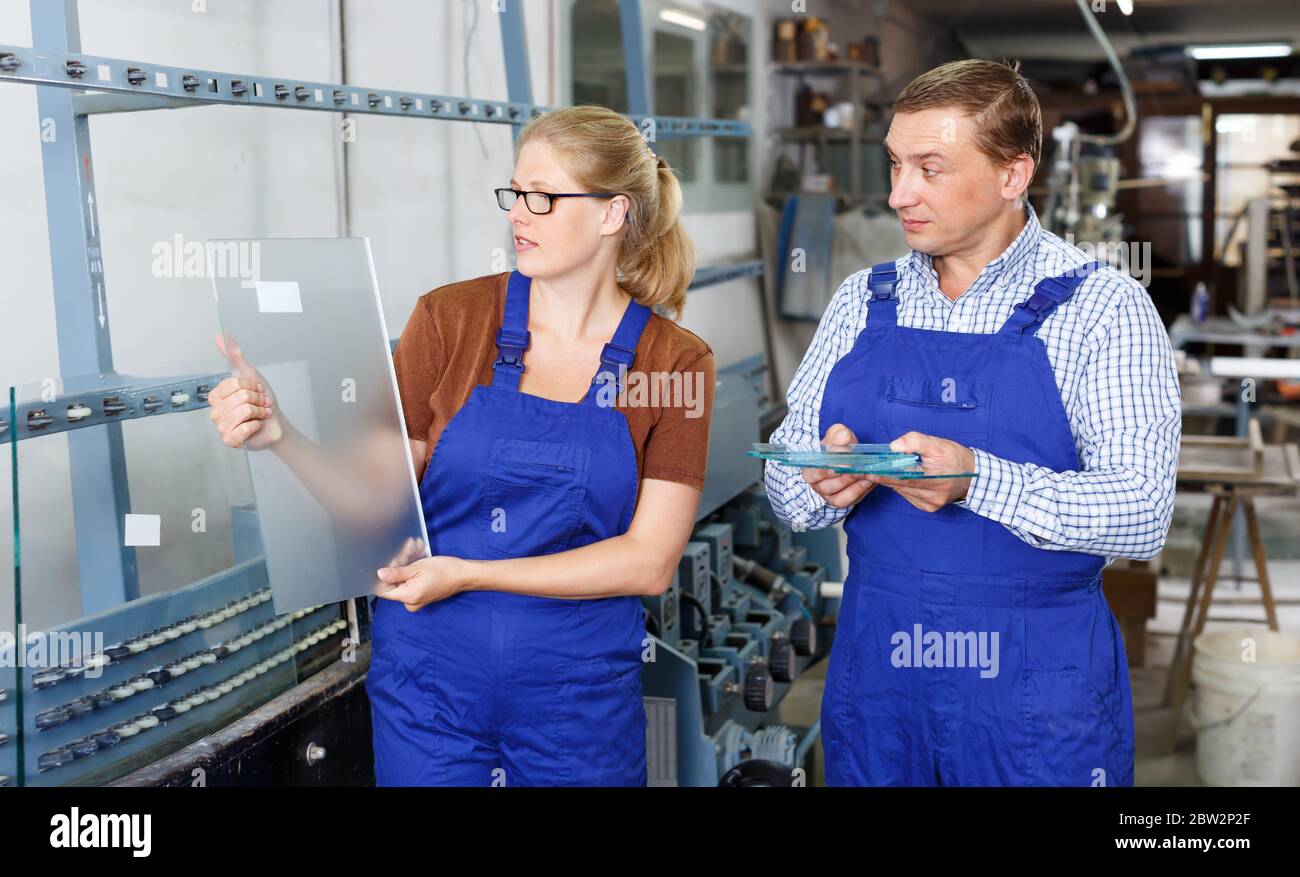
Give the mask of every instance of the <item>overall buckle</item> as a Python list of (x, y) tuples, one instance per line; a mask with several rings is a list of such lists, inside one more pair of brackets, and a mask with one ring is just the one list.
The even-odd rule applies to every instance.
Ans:
[(603, 347), (600, 356), (601, 366), (593, 380), (593, 386), (618, 380), (619, 372), (618, 366), (623, 366), (625, 370), (630, 368), (635, 359), (635, 351), (608, 341)]
[(897, 270), (894, 264), (888, 262), (888, 267), (871, 269), (868, 279), (868, 286), (871, 293), (870, 301), (884, 301), (896, 299)]
[(522, 360), (524, 352), (531, 347), (531, 333), (525, 330), (522, 334), (500, 327), (496, 334), (496, 344), (498, 348), (499, 355), (496, 365), (504, 365), (521, 369), (523, 368)]

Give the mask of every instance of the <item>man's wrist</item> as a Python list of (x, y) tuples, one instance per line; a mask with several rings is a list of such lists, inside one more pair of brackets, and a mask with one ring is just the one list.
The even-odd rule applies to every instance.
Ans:
[[(975, 472), (977, 464), (973, 448), (967, 446), (963, 448), (963, 457), (960, 471), (965, 472)], [(961, 480), (965, 483), (957, 500), (964, 503), (969, 494), (973, 479), (968, 477)]]

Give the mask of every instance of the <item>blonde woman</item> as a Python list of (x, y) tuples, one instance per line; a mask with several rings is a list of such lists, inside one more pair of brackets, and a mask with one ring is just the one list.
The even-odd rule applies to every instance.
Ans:
[[(379, 785), (645, 785), (645, 722), (640, 677), (646, 635), (640, 597), (664, 592), (692, 530), (703, 485), (714, 384), (713, 352), (703, 340), (651, 309), (679, 316), (694, 269), (693, 249), (680, 224), (681, 190), (667, 163), (654, 155), (630, 120), (608, 109), (586, 106), (552, 112), (530, 121), (516, 141), (514, 176), (495, 196), (510, 218), (518, 269), (444, 286), (420, 297), (393, 355), (433, 557), (380, 570), (367, 689), (372, 707), (376, 780)], [(255, 382), (231, 378), (231, 387), (213, 391), (214, 418), (229, 444), (240, 445), (277, 415)]]

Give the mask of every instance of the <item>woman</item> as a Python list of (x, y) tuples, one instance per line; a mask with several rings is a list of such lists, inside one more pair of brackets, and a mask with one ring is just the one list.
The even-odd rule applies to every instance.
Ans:
[[(703, 482), (714, 382), (713, 352), (702, 340), (654, 311), (679, 315), (694, 268), (693, 249), (680, 224), (681, 190), (669, 166), (649, 150), (632, 121), (607, 109), (585, 106), (552, 112), (531, 121), (516, 140), (514, 179), (496, 194), (513, 227), (518, 270), (445, 286), (420, 298), (393, 357), (433, 556), (379, 570), (368, 687), (372, 706), (376, 778), (379, 785), (645, 785), (645, 722), (639, 674), (646, 640), (640, 597), (665, 591), (693, 527)], [(269, 396), (248, 378), (230, 378), (209, 395), (226, 444), (240, 446), (276, 417)], [(634, 393), (628, 385), (641, 377), (679, 392)], [(691, 406), (682, 388), (701, 387), (703, 404)]]

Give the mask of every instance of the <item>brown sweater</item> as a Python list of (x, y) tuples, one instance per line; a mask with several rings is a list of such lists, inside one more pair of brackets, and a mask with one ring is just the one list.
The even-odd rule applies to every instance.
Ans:
[[(443, 429), (468, 398), (474, 386), (493, 383), (492, 363), (496, 360), (495, 334), (502, 321), (509, 272), (442, 286), (420, 297), (401, 335), (393, 359), (409, 438), (428, 441), (430, 455)], [(639, 479), (659, 479), (703, 488), (715, 385), (715, 365), (711, 347), (696, 335), (658, 314), (652, 314), (637, 346), (625, 393), (615, 406), (626, 415), (637, 456)], [(662, 381), (654, 388), (650, 379), (670, 375), (672, 383)]]

